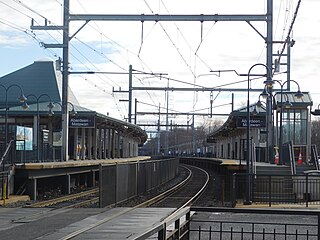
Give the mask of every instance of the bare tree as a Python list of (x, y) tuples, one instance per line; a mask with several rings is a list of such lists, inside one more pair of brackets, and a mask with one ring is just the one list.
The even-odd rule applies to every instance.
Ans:
[(320, 152), (320, 120), (316, 120), (311, 122), (311, 143), (316, 145), (317, 146), (317, 150), (319, 154)]
[[(212, 132), (218, 129), (223, 123), (223, 121), (218, 119), (204, 119), (204, 121), (199, 125), (193, 131), (191, 127), (186, 128), (172, 127), (168, 133), (169, 137), (169, 151), (170, 155), (188, 155), (193, 154), (193, 139), (196, 148), (204, 155), (205, 149), (208, 145), (206, 141), (207, 135)], [(157, 155), (158, 143), (158, 139), (152, 138), (144, 145), (142, 149), (144, 155)], [(166, 131), (160, 131), (160, 151), (161, 153), (165, 152), (164, 145), (166, 135)]]

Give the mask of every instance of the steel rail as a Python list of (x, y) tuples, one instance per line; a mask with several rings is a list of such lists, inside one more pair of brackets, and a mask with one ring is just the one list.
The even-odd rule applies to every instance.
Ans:
[(29, 207), (34, 207), (32, 208), (39, 207), (46, 207), (50, 206), (64, 202), (70, 201), (72, 200), (86, 196), (87, 196), (98, 193), (99, 189), (97, 188), (95, 188), (90, 190), (82, 192), (64, 196), (61, 197), (48, 200), (35, 203), (28, 206)]
[(181, 182), (175, 186), (160, 194), (142, 203), (135, 206), (137, 208), (147, 207), (158, 202), (167, 197), (176, 191), (180, 190), (183, 187), (190, 181), (192, 176), (192, 172), (188, 167), (182, 166), (182, 167), (186, 168), (189, 172), (189, 173), (186, 179), (185, 179)]
[[(175, 191), (177, 191), (184, 187), (190, 180), (192, 175), (192, 172), (189, 168), (189, 174), (187, 178), (176, 186), (173, 187), (165, 192), (166, 194), (162, 193), (160, 198), (157, 196), (140, 204), (136, 205), (136, 206), (119, 212), (114, 215), (101, 220), (91, 224), (86, 227), (76, 231), (68, 234), (68, 235), (62, 237), (60, 240), (68, 240), (73, 238), (100, 225), (105, 223), (115, 218), (125, 214), (137, 208), (149, 206), (155, 201), (159, 201), (164, 198), (170, 195)], [(176, 213), (182, 209), (187, 205), (188, 205), (198, 197), (200, 196), (200, 195), (206, 187), (209, 181), (209, 174), (202, 169), (195, 167), (205, 172), (207, 176), (207, 179), (205, 183), (201, 188), (190, 200), (177, 210), (175, 211), (167, 218), (166, 219), (170, 220), (170, 216), (171, 216)], [(184, 166), (184, 167), (188, 169), (188, 167)]]
[(94, 197), (94, 198), (82, 201), (78, 203), (75, 203), (71, 205), (66, 206), (65, 208), (78, 208), (83, 207), (89, 205), (93, 205), (91, 204), (98, 203), (99, 201), (99, 197)]

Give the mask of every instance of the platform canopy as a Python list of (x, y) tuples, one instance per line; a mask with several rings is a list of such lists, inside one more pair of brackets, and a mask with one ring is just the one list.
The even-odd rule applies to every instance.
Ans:
[[(207, 135), (207, 142), (210, 143), (214, 143), (217, 137), (221, 137), (228, 136), (228, 134), (238, 128), (245, 128), (246, 126), (247, 114), (247, 106), (245, 106), (231, 112), (228, 118), (224, 124), (219, 128), (215, 131)], [(262, 103), (261, 107), (260, 105), (256, 103), (249, 105), (249, 110), (251, 114), (250, 118), (251, 126), (252, 127), (264, 127), (265, 125), (266, 111), (266, 107)], [(255, 122), (255, 124), (252, 123)]]

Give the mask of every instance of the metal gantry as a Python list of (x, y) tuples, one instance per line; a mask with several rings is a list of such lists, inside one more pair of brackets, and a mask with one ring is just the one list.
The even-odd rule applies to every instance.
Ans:
[[(219, 14), (209, 15), (200, 14), (198, 15), (177, 15), (173, 14), (167, 15), (153, 14), (149, 15), (145, 14), (98, 14), (94, 15), (90, 14), (70, 14), (70, 0), (64, 0), (64, 4), (63, 9), (64, 9), (63, 26), (50, 26), (46, 24), (43, 26), (35, 26), (32, 20), (31, 29), (34, 30), (59, 30), (63, 31), (63, 44), (48, 44), (44, 43), (43, 46), (47, 48), (63, 48), (63, 58), (62, 75), (63, 79), (62, 86), (62, 130), (63, 134), (62, 155), (63, 160), (67, 161), (68, 151), (68, 111), (67, 107), (68, 97), (69, 61), (69, 43), (75, 35), (79, 32), (91, 21), (137, 21), (142, 22), (151, 21), (155, 22), (162, 21), (181, 21), (188, 22), (192, 21), (194, 22), (215, 21), (213, 22), (222, 21), (243, 21), (248, 23), (253, 28), (256, 33), (260, 35), (267, 45), (267, 58), (266, 65), (272, 70), (272, 52), (273, 36), (272, 32), (273, 6), (273, 0), (267, 0), (267, 10), (266, 14), (220, 15)], [(267, 22), (267, 34), (265, 36), (252, 25), (252, 22)], [(71, 21), (84, 21), (83, 25), (74, 33), (70, 37), (69, 26)], [(131, 113), (129, 117), (131, 120)]]

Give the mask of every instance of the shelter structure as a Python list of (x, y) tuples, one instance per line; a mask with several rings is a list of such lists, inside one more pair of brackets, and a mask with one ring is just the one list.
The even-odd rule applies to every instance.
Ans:
[[(273, 98), (272, 111), (273, 132), (267, 133), (266, 109), (264, 105), (254, 104), (250, 106), (250, 143), (254, 150), (252, 153), (256, 162), (263, 162), (274, 163), (280, 145), (283, 145), (283, 160), (282, 164), (290, 164), (290, 154), (296, 162), (300, 159), (303, 163), (308, 164), (311, 160), (312, 156), (311, 145), (311, 108), (313, 104), (310, 94), (307, 92), (303, 92), (303, 97), (299, 99), (295, 96), (295, 92), (289, 92), (275, 92), (272, 97)], [(213, 144), (214, 156), (218, 158), (240, 160), (240, 162), (246, 159), (247, 119), (247, 107), (243, 107), (231, 112), (225, 123), (218, 129), (207, 136), (207, 142)], [(271, 152), (270, 156), (268, 156), (269, 152), (267, 148), (268, 134), (272, 134), (274, 139), (273, 143), (274, 147)], [(282, 137), (280, 140), (280, 132), (282, 128)], [(289, 106), (284, 104), (290, 102)], [(281, 103), (281, 94), (283, 95)]]
[[(25, 162), (38, 160), (43, 161), (56, 161), (61, 160), (61, 132), (62, 128), (61, 121), (62, 81), (59, 61), (56, 62), (46, 59), (40, 61), (36, 61), (32, 64), (0, 78), (0, 84), (7, 88), (13, 86), (6, 93), (6, 96), (0, 98), (0, 137), (1, 151), (3, 152), (5, 148), (5, 130), (8, 126), (8, 140), (15, 140), (16, 153), (18, 161)], [(137, 125), (122, 121), (86, 108), (82, 107), (79, 103), (71, 89), (69, 89), (69, 98), (68, 107), (70, 112), (69, 123), (69, 159), (99, 159), (133, 157), (138, 155), (138, 146), (144, 143), (147, 139), (147, 134)], [(25, 96), (29, 96), (24, 106), (29, 105), (27, 110), (22, 109), (16, 97), (20, 95), (20, 86)]]

